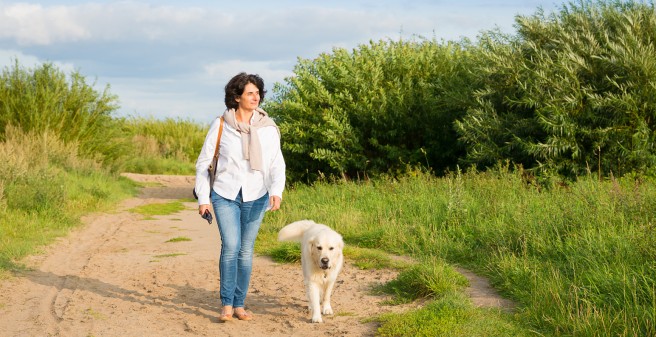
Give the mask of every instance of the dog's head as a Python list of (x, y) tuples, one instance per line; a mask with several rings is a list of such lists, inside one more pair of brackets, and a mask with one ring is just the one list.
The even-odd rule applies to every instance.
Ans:
[(341, 235), (332, 231), (321, 231), (319, 234), (310, 239), (310, 245), (312, 260), (320, 269), (327, 270), (333, 268), (341, 260), (344, 244)]

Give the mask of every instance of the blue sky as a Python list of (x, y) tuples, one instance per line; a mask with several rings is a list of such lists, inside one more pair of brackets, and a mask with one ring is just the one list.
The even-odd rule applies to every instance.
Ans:
[(514, 0), (504, 1), (335, 0), (323, 1), (209, 1), (193, 0), (179, 1), (157, 0), (89, 1), (0, 1), (0, 67), (5, 68), (17, 58), (21, 65), (28, 67), (50, 61), (67, 73), (77, 70), (101, 91), (109, 83), (110, 92), (118, 96), (120, 107), (115, 116), (137, 116), (161, 118), (188, 119), (207, 123), (226, 108), (223, 103), (223, 87), (229, 78), (240, 71), (261, 74), (270, 93), (274, 82), (280, 82), (291, 75), (298, 58), (311, 59), (336, 47), (352, 49), (371, 40), (409, 38), (417, 35), (440, 40), (458, 40), (463, 37), (475, 39), (481, 31), (497, 28), (506, 33), (514, 33), (514, 16), (534, 14), (540, 6), (548, 13), (557, 9), (567, 1)]

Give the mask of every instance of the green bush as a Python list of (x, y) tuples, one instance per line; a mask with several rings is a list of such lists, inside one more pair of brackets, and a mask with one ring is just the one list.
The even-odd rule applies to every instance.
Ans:
[(516, 19), (517, 36), (506, 36), (492, 32), (482, 36), (476, 71), (482, 89), (476, 92), (477, 105), (457, 123), (458, 132), (463, 142), (467, 144), (466, 162), (488, 167), (500, 160), (510, 160), (532, 170), (549, 174), (560, 174), (571, 178), (591, 172), (606, 176), (635, 172), (652, 173), (656, 159), (656, 124), (654, 118), (656, 111), (656, 12), (652, 2), (581, 1), (563, 6), (560, 11), (547, 16), (541, 11), (531, 16), (521, 16)]
[(290, 181), (311, 182), (324, 178), (358, 178), (407, 172), (417, 167), (428, 168), (438, 175), (457, 166), (487, 169), (507, 160), (546, 181), (554, 177), (570, 179), (593, 172), (599, 177), (620, 176), (629, 173), (656, 174), (656, 85), (656, 11), (652, 2), (622, 1), (581, 1), (567, 4), (549, 16), (539, 9), (535, 14), (516, 18), (517, 35), (504, 34), (494, 30), (481, 33), (477, 41), (443, 42), (423, 39), (371, 42), (348, 51), (339, 47), (312, 60), (300, 59), (294, 70), (294, 75), (274, 88), (274, 99), (265, 106), (279, 123), (283, 136), (283, 151), (288, 161)]
[(117, 159), (126, 151), (116, 120), (111, 118), (111, 113), (117, 109), (117, 97), (109, 93), (109, 86), (101, 93), (94, 89), (79, 72), (73, 72), (68, 76), (50, 63), (45, 63), (32, 69), (21, 67), (17, 59), (13, 66), (4, 69), (0, 78), (0, 140), (4, 140), (7, 128), (13, 125), (26, 132), (36, 131), (41, 132), (49, 132), (66, 143), (75, 144), (80, 155), (101, 160), (104, 164), (110, 166), (115, 164)]
[(411, 41), (381, 41), (359, 46), (351, 52), (336, 47), (331, 54), (323, 54), (313, 60), (300, 60), (294, 70), (295, 76), (287, 79), (287, 84), (274, 87), (275, 99), (267, 103), (266, 108), (278, 122), (283, 136), (283, 151), (288, 164), (288, 171), (291, 181), (311, 182), (322, 177), (347, 177), (354, 178), (385, 173), (401, 173), (414, 166), (430, 167), (439, 171), (455, 166), (461, 151), (452, 125), (454, 120), (464, 114), (469, 100), (470, 59), (467, 43), (440, 43), (434, 41), (420, 39)]

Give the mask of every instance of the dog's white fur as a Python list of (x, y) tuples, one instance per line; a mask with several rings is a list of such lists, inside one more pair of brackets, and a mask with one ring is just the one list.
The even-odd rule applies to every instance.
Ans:
[(331, 297), (337, 277), (343, 267), (343, 255), (342, 251), (344, 246), (343, 240), (341, 235), (326, 225), (318, 224), (311, 220), (300, 220), (287, 225), (280, 230), (278, 236), (278, 241), (295, 241), (301, 243), (301, 261), (306, 292), (309, 303), (309, 308), (312, 322), (317, 323), (323, 322), (321, 314), (332, 316)]

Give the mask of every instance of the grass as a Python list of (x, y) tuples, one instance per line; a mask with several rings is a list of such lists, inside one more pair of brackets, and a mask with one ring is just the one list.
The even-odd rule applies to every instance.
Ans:
[(126, 159), (124, 170), (131, 172), (150, 174), (182, 174), (191, 175), (195, 174), (194, 162), (198, 155), (197, 151), (201, 148), (205, 138), (208, 126), (185, 120), (173, 119), (157, 120), (153, 118), (140, 118), (123, 119), (123, 126), (135, 147), (134, 152), (137, 154)]
[(344, 248), (344, 255), (354, 262), (352, 263), (357, 267), (364, 270), (371, 269), (389, 268), (394, 269), (404, 269), (410, 266), (413, 262), (404, 260), (391, 255), (379, 249), (371, 248), (365, 248), (354, 246), (348, 246)]
[(81, 158), (74, 146), (70, 146), (49, 133), (26, 133), (11, 127), (6, 130), (4, 142), (0, 143), (0, 155), (3, 159), (0, 163), (0, 277), (7, 276), (7, 271), (25, 268), (19, 261), (25, 256), (36, 253), (45, 245), (49, 244), (56, 238), (64, 235), (81, 224), (80, 217), (85, 214), (113, 209), (118, 202), (130, 196), (136, 195), (137, 187), (134, 183), (107, 170), (94, 160)]
[(432, 261), (416, 264), (402, 270), (396, 279), (383, 285), (379, 286), (374, 289), (375, 292), (385, 293), (394, 295), (394, 299), (388, 303), (392, 304), (407, 303), (419, 299), (440, 297), (447, 293), (460, 291), (469, 284), (467, 279), (456, 271), (453, 267), (441, 260), (435, 259)]
[(518, 323), (513, 321), (508, 315), (495, 310), (474, 308), (467, 297), (461, 292), (448, 292), (419, 309), (403, 314), (384, 314), (378, 319), (382, 325), (377, 331), (377, 336), (423, 336), (427, 337), (442, 336), (509, 336), (518, 337), (539, 335), (521, 327)]
[(193, 241), (190, 238), (186, 237), (174, 237), (176, 238), (172, 238), (166, 241), (167, 243), (172, 242), (178, 242), (189, 241)]
[[(540, 189), (525, 183), (520, 174), (501, 167), (487, 173), (474, 172), (456, 173), (444, 178), (436, 178), (419, 173), (396, 180), (381, 180), (291, 187), (286, 193), (281, 212), (267, 213), (256, 247), (260, 253), (271, 253), (277, 261), (295, 261), (300, 255), (295, 246), (276, 242), (276, 232), (286, 224), (299, 219), (311, 219), (331, 226), (342, 234), (346, 242), (345, 255), (365, 269), (387, 264), (385, 257), (371, 257), (369, 249), (379, 250), (391, 255), (407, 255), (419, 264), (418, 269), (402, 269), (399, 278), (386, 286), (398, 303), (424, 297), (435, 303), (405, 317), (410, 323), (422, 316), (421, 332), (411, 324), (400, 324), (405, 315), (381, 318), (381, 335), (485, 336), (572, 336), (656, 336), (656, 237), (653, 233), (656, 222), (656, 184), (647, 178), (629, 177), (599, 181), (594, 177), (582, 177), (576, 182), (566, 186)], [(494, 287), (520, 306), (516, 313), (491, 312), (471, 307), (459, 299), (464, 281), (450, 268), (452, 264), (461, 265), (489, 278)], [(443, 333), (443, 327), (463, 323), (456, 334)], [(433, 315), (430, 320), (421, 315)]]
[(165, 254), (155, 255), (154, 258), (165, 258), (181, 256), (188, 255), (185, 253), (169, 253)]
[[(368, 248), (364, 248), (353, 246), (346, 246), (343, 252), (344, 256), (352, 260), (354, 265), (359, 268), (364, 270), (369, 269), (378, 269), (383, 268), (402, 269), (406, 268), (412, 264), (412, 262), (396, 258), (381, 250)], [(271, 256), (274, 261), (282, 263), (293, 263), (300, 262), (300, 244), (296, 243), (285, 242), (280, 244), (270, 243), (266, 250), (259, 245), (258, 252)], [(261, 240), (258, 244), (262, 243)]]
[(136, 213), (144, 215), (150, 217), (158, 215), (166, 215), (173, 214), (186, 209), (183, 203), (179, 201), (173, 201), (175, 202), (164, 203), (148, 204), (140, 206), (130, 209), (130, 211)]
[[(379, 290), (393, 294), (395, 304), (422, 298), (426, 305), (409, 313), (378, 317), (380, 336), (656, 336), (656, 185), (653, 179), (628, 175), (620, 179), (599, 180), (591, 176), (580, 177), (576, 183), (548, 188), (527, 184), (520, 174), (500, 167), (486, 172), (454, 173), (441, 179), (417, 172), (397, 179), (380, 179), (362, 182), (318, 183), (312, 186), (291, 186), (286, 192), (281, 211), (266, 214), (256, 247), (259, 253), (271, 254), (279, 261), (296, 261), (299, 255), (297, 246), (276, 242), (277, 233), (285, 224), (302, 219), (311, 219), (331, 226), (342, 234), (347, 246), (344, 254), (362, 269), (390, 267), (401, 269), (399, 277)], [(80, 225), (82, 215), (113, 208), (120, 200), (136, 194), (136, 184), (119, 176), (100, 160), (82, 156), (74, 142), (66, 142), (50, 132), (33, 133), (6, 125), (0, 147), (0, 246), (0, 273), (22, 268), (21, 259)], [(463, 293), (463, 279), (453, 272), (452, 265), (461, 265), (489, 278), (494, 287), (519, 305), (516, 314), (474, 308)], [(134, 212), (150, 216), (171, 214), (185, 209), (181, 201), (134, 208)], [(395, 259), (394, 255), (409, 256), (411, 262)], [(155, 256), (159, 258), (178, 256), (183, 252)]]
[(84, 314), (88, 317), (99, 320), (104, 320), (108, 318), (103, 314), (91, 308), (86, 308), (88, 309), (84, 310)]

